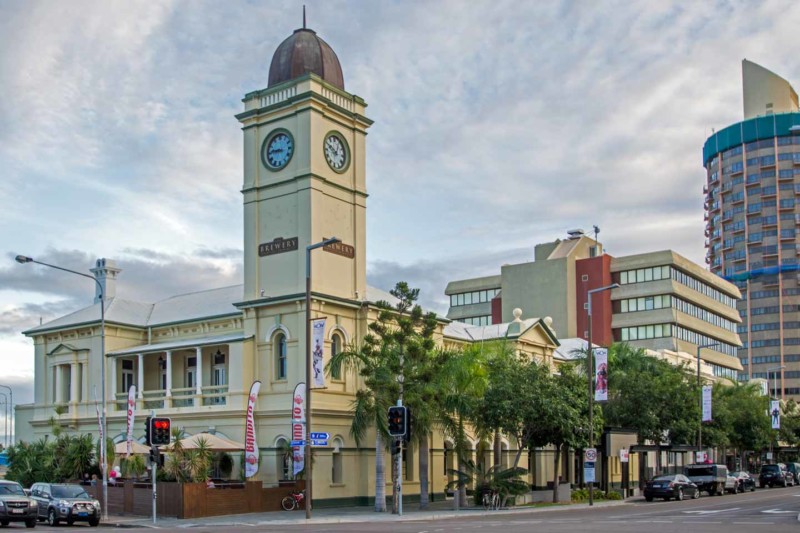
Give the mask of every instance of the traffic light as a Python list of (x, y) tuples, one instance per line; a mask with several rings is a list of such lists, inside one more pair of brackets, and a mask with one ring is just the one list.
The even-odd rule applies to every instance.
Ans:
[(171, 434), (171, 422), (170, 418), (164, 417), (153, 417), (148, 419), (149, 423), (147, 436), (149, 444), (153, 446), (164, 445), (170, 444)]
[(152, 418), (151, 417), (147, 417), (145, 423), (146, 427), (145, 428), (145, 441), (149, 446), (151, 442), (151, 422)]
[(407, 443), (410, 442), (411, 438), (412, 414), (410, 408), (406, 408), (405, 427), (404, 441)]
[(407, 424), (407, 412), (405, 406), (391, 406), (388, 411), (388, 428), (390, 436), (397, 437), (402, 437), (406, 434)]

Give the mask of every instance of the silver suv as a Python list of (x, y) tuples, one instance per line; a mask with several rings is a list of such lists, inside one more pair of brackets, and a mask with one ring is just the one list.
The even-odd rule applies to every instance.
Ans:
[(25, 522), (26, 528), (33, 528), (36, 526), (38, 510), (36, 501), (26, 495), (22, 487), (19, 483), (12, 481), (0, 480), (0, 525), (4, 526), (8, 526), (10, 522)]

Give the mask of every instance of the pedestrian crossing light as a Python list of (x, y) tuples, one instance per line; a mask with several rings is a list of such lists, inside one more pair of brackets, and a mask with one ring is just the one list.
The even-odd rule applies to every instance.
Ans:
[(170, 418), (164, 417), (153, 417), (149, 419), (148, 443), (152, 446), (166, 445), (170, 444), (171, 434), (171, 422)]
[(405, 406), (391, 406), (388, 411), (388, 427), (390, 436), (397, 437), (403, 437), (406, 433), (406, 427), (407, 411)]

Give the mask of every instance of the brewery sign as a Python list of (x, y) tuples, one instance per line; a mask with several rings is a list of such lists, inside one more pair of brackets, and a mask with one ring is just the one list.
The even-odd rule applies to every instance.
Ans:
[(339, 242), (325, 245), (322, 250), (352, 259), (355, 255), (355, 249), (353, 246), (349, 245)]
[(297, 250), (298, 248), (298, 237), (292, 237), (288, 238), (276, 237), (273, 241), (265, 243), (259, 244), (258, 252), (261, 257)]

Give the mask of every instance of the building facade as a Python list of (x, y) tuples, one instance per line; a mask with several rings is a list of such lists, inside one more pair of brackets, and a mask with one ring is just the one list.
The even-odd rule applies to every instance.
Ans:
[[(737, 380), (742, 367), (736, 355), (741, 343), (737, 331), (740, 319), (736, 306), (741, 294), (736, 286), (672, 251), (660, 251), (615, 258), (602, 252), (602, 244), (574, 230), (567, 239), (535, 246), (535, 261), (513, 265), (502, 265), (500, 276), (493, 276), (449, 282), (446, 291), (451, 301), (448, 318), (459, 317), (465, 307), (468, 313), (491, 313), (491, 320), (499, 323), (508, 321), (509, 308), (521, 308), (527, 315), (551, 317), (553, 329), (560, 338), (589, 338), (588, 309), (588, 291), (618, 283), (620, 287), (594, 294), (592, 304), (592, 343), (606, 346), (614, 342), (627, 342), (634, 346), (656, 351), (683, 354), (678, 358), (694, 360), (698, 347), (707, 346), (700, 355), (714, 377)], [(477, 289), (495, 292), (492, 301), (473, 303)]]
[(740, 380), (767, 379), (780, 398), (800, 397), (800, 285), (798, 281), (798, 246), (797, 229), (800, 219), (797, 200), (800, 195), (800, 116), (797, 105), (797, 95), (786, 81), (758, 65), (745, 61), (743, 65), (743, 81), (745, 120), (716, 132), (706, 140), (703, 150), (703, 164), (706, 170), (705, 203), (707, 261), (712, 271), (737, 285), (743, 295), (737, 306), (743, 322), (738, 326), (743, 345), (737, 352), (744, 368)]
[[(292, 438), (291, 426), (295, 387), (307, 380), (306, 318), (326, 318), (323, 352), (325, 361), (349, 343), (361, 341), (378, 312), (376, 301), (393, 301), (393, 296), (366, 284), (366, 129), (373, 123), (365, 114), (366, 102), (346, 90), (339, 60), (331, 48), (311, 30), (302, 27), (283, 42), (272, 57), (268, 88), (245, 95), (243, 112), (236, 116), (243, 129), (244, 284), (173, 296), (157, 302), (143, 302), (116, 297), (116, 283), (124, 277), (114, 261), (99, 259), (93, 271), (104, 290), (91, 306), (25, 331), (34, 343), (35, 373), (34, 404), (16, 406), (17, 441), (30, 441), (50, 435), (53, 415), (66, 432), (98, 434), (98, 406), (107, 406), (108, 436), (118, 441), (125, 438), (128, 390), (135, 385), (137, 418), (134, 437), (143, 439), (145, 414), (170, 417), (186, 434), (215, 433), (243, 443), (250, 385), (257, 380), (262, 382), (255, 409), (256, 438), (262, 462), (256, 478), (271, 486), (292, 477), (284, 452)], [(374, 495), (376, 453), (385, 453), (384, 464), (388, 464), (389, 452), (358, 444), (350, 434), (352, 402), (362, 383), (356, 372), (328, 376), (324, 387), (313, 391), (311, 409), (314, 431), (330, 434), (328, 445), (314, 448), (314, 505), (366, 504)], [(513, 342), (517, 350), (552, 366), (558, 342), (545, 319), (517, 320), (489, 329), (441, 320), (435, 337), (442, 346), (455, 347), (502, 337)], [(430, 493), (441, 496), (451, 478), (446, 469), (456, 467), (452, 441), (439, 432), (430, 436)], [(520, 466), (530, 466), (529, 483), (544, 487), (553, 459), (539, 452), (524, 457)], [(419, 494), (418, 452), (413, 445), (403, 454), (406, 495)], [(307, 246), (335, 236), (342, 242), (315, 251), (311, 263), (311, 307), (305, 307)], [(508, 465), (519, 444), (503, 438), (503, 462)], [(101, 324), (101, 305), (104, 311), (105, 329)], [(364, 442), (375, 443), (374, 433)]]

